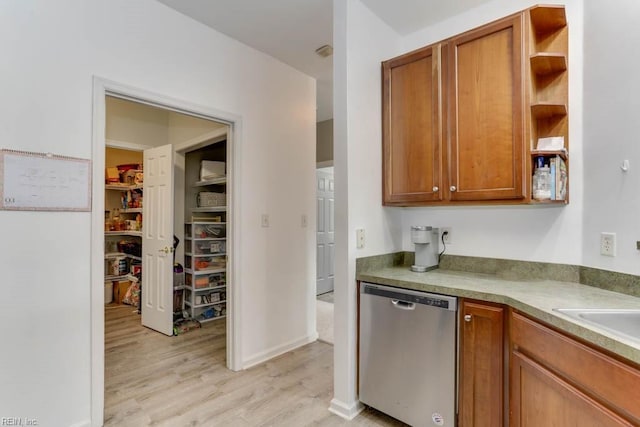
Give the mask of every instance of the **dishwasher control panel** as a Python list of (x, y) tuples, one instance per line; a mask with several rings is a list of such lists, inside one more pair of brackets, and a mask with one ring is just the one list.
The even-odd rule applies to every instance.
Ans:
[(457, 311), (457, 298), (443, 295), (400, 289), (396, 291), (388, 287), (382, 287), (378, 285), (363, 283), (363, 293), (373, 295), (394, 299), (401, 301), (413, 303), (435, 307), (453, 311)]

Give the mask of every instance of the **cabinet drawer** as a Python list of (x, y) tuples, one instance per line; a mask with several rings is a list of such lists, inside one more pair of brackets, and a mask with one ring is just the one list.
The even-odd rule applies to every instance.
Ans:
[(636, 368), (604, 354), (599, 351), (551, 329), (514, 311), (511, 321), (511, 337), (513, 349), (525, 355), (574, 386), (626, 418), (640, 424), (640, 371)]
[(197, 239), (202, 238), (202, 239), (209, 238), (222, 238), (226, 237), (226, 223), (218, 223), (213, 222), (209, 223), (201, 223), (185, 224), (185, 237)]
[(195, 256), (185, 255), (185, 265), (186, 269), (192, 270), (198, 272), (214, 272), (208, 270), (220, 270), (226, 268), (226, 255), (214, 256)]
[(196, 275), (192, 274), (187, 274), (185, 277), (185, 283), (187, 287), (198, 289), (203, 289), (222, 286), (226, 286), (226, 275), (225, 271), (220, 273), (200, 274)]
[(226, 253), (226, 243), (224, 240), (216, 239), (205, 239), (199, 240), (185, 240), (185, 252), (195, 255), (203, 255), (222, 254)]

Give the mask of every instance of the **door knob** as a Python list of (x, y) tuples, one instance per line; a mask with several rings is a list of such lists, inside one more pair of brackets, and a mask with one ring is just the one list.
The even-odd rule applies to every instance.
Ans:
[(433, 186), (432, 190), (433, 192), (437, 192), (439, 191), (439, 187), (437, 186)]
[(455, 192), (457, 190), (456, 186), (452, 185), (451, 187), (450, 185), (450, 190), (451, 192)]
[(159, 252), (163, 253), (168, 254), (173, 252), (173, 248), (168, 246), (163, 247), (165, 248), (159, 249)]
[(471, 322), (472, 318), (472, 315), (468, 314), (464, 315), (464, 321), (467, 322)]

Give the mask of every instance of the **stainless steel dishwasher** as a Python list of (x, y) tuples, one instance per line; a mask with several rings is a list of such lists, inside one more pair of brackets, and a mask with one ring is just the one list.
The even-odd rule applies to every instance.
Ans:
[(359, 365), (359, 398), (361, 402), (413, 426), (454, 426), (456, 421), (457, 305), (457, 298), (448, 296), (401, 289), (362, 282), (360, 290)]

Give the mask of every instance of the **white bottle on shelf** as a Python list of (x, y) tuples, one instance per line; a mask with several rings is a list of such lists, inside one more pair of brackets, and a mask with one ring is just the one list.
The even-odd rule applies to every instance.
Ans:
[(550, 170), (548, 166), (537, 167), (535, 171), (532, 182), (533, 192), (533, 198), (537, 200), (549, 200), (551, 196), (551, 179)]

